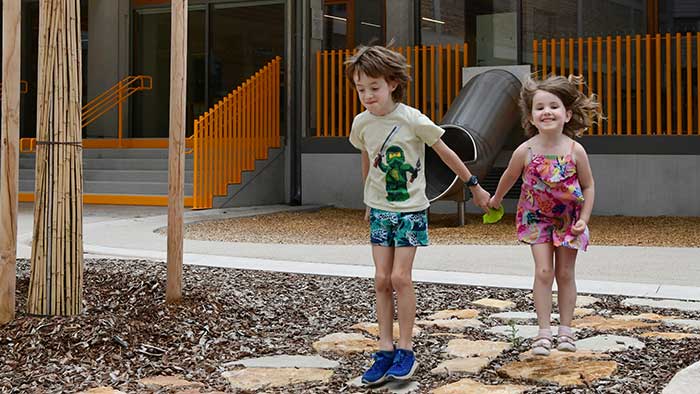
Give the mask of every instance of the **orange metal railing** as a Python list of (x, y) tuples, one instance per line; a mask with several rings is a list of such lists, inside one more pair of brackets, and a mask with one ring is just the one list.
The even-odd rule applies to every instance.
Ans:
[[(461, 90), (462, 68), (467, 66), (467, 43), (459, 45), (399, 47), (394, 49), (405, 56), (410, 68), (411, 80), (407, 86), (405, 103), (418, 109), (435, 121), (439, 121)], [(349, 135), (352, 120), (362, 109), (356, 93), (344, 75), (344, 62), (355, 50), (340, 50), (320, 51), (316, 53), (316, 137), (341, 137)]]
[[(118, 111), (118, 138), (115, 140), (108, 140), (110, 144), (104, 145), (105, 141), (101, 141), (100, 147), (123, 147), (122, 136), (123, 138), (123, 104), (126, 99), (137, 92), (152, 89), (152, 77), (145, 75), (139, 75), (137, 76), (129, 76), (120, 81), (104, 92), (91, 100), (82, 107), (82, 127), (84, 128), (95, 121), (109, 111), (116, 107)], [(20, 152), (31, 152), (35, 150), (36, 144), (36, 138), (22, 138), (20, 141)], [(84, 142), (83, 147), (87, 147)]]
[(281, 57), (276, 57), (252, 77), (222, 99), (194, 122), (193, 147), (194, 160), (193, 209), (212, 208), (213, 196), (226, 196), (228, 184), (240, 183), (243, 171), (254, 169), (255, 159), (267, 159), (268, 149), (280, 147), (280, 75)]
[(586, 78), (588, 92), (597, 94), (607, 119), (585, 133), (589, 135), (700, 135), (700, 32), (681, 34), (618, 36), (538, 40), (533, 41), (533, 66), (539, 76), (554, 74), (561, 75), (577, 74)]

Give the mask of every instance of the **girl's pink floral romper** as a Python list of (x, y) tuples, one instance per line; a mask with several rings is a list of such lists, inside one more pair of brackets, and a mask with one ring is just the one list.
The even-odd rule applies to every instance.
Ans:
[(576, 171), (576, 166), (572, 155), (574, 144), (566, 156), (534, 154), (528, 146), (529, 158), (528, 163), (522, 175), (523, 182), (517, 209), (516, 222), (518, 237), (520, 241), (530, 244), (551, 243), (556, 247), (562, 246), (574, 249), (586, 250), (589, 242), (589, 232), (587, 227), (582, 234), (576, 236), (571, 233), (571, 228), (579, 218), (580, 212), (584, 199)]

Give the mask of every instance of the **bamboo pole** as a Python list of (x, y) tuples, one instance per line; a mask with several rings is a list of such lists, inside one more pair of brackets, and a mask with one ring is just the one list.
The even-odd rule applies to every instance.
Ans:
[(172, 0), (171, 5), (171, 62), (169, 156), (169, 185), (168, 226), (167, 275), (166, 303), (178, 302), (181, 298), (182, 288), (183, 239), (184, 188), (184, 175), (185, 167), (184, 152), (185, 130), (186, 83), (187, 71), (186, 65), (187, 45), (187, 0)]
[(17, 230), (19, 154), (20, 66), (21, 59), (20, 48), (21, 26), (21, 0), (5, 0), (2, 4), (3, 31), (2, 52), (2, 120), (0, 134), (2, 138), (0, 148), (0, 325), (15, 319), (16, 254)]
[(40, 315), (78, 315), (82, 309), (83, 250), (82, 239), (82, 158), (80, 149), (81, 139), (81, 84), (80, 7), (76, 0), (47, 0), (41, 3), (39, 30), (39, 56), (37, 102), (37, 137), (34, 232), (29, 292), (27, 304), (28, 313)]

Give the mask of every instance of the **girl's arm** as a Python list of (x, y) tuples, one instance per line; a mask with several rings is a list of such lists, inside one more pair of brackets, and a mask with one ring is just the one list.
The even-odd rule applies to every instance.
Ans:
[(527, 152), (527, 144), (521, 144), (513, 153), (508, 165), (501, 178), (499, 181), (497, 188), (493, 196), (489, 202), (489, 207), (496, 209), (500, 207), (504, 197), (517, 181), (517, 179), (521, 176), (525, 163)]
[(572, 229), (572, 233), (577, 235), (583, 232), (590, 219), (594, 203), (595, 193), (594, 181), (589, 161), (585, 150), (578, 142), (574, 149), (574, 158), (576, 162), (576, 168), (584, 199), (584, 201), (578, 221), (575, 224)]
[[(368, 154), (366, 150), (362, 150), (361, 153), (362, 181), (363, 179), (363, 189), (366, 182), (366, 178), (367, 178), (370, 166), (369, 158)], [(365, 221), (369, 221), (369, 214), (370, 208), (366, 207), (365, 215), (364, 217)]]
[[(461, 180), (465, 182), (471, 178), (472, 174), (456, 153), (451, 149), (440, 139), (430, 147), (438, 154), (441, 159), (454, 173), (458, 175)], [(475, 205), (488, 212), (488, 207), (489, 193), (482, 188), (480, 185), (470, 187), (470, 191), (473, 196), (473, 201)]]

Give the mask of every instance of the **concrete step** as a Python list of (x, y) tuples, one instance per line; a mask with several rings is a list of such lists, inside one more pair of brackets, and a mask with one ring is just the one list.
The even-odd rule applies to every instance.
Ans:
[[(96, 181), (115, 180), (121, 182), (168, 182), (168, 172), (161, 170), (84, 170), (83, 175), (84, 181)], [(33, 180), (35, 177), (35, 169), (31, 168), (24, 168), (20, 170), (19, 178), (23, 180)], [(188, 169), (185, 173), (185, 183), (193, 183), (193, 171)]]
[[(85, 181), (83, 187), (83, 192), (87, 194), (111, 194), (134, 195), (168, 195), (168, 186), (167, 182), (123, 182)], [(34, 192), (35, 185), (33, 180), (20, 180), (20, 192)], [(185, 184), (184, 189), (185, 195), (190, 196), (193, 194), (193, 184)]]
[[(162, 170), (167, 172), (168, 168), (168, 159), (128, 159), (106, 158), (100, 159), (83, 159), (83, 170)], [(35, 160), (29, 159), (21, 159), (19, 165), (20, 169), (31, 169), (35, 168)], [(188, 162), (186, 160), (185, 168), (191, 170), (194, 165), (192, 161)]]

